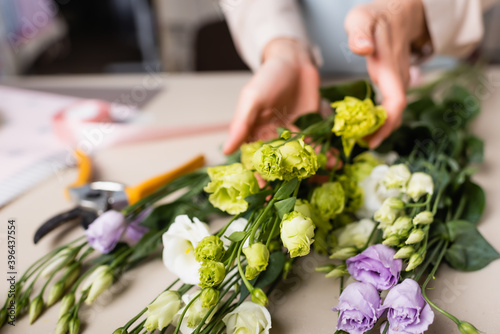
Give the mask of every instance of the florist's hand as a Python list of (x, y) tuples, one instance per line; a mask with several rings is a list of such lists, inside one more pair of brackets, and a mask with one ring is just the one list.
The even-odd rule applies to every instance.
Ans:
[(299, 115), (318, 110), (319, 102), (319, 87), (320, 81), (318, 72), (311, 60), (307, 48), (298, 42), (290, 39), (280, 38), (272, 41), (266, 46), (263, 56), (263, 64), (240, 93), (234, 117), (229, 130), (229, 137), (224, 146), (224, 154), (230, 154), (237, 150), (241, 144), (248, 140), (267, 139), (276, 136), (276, 126), (289, 126)]
[(366, 57), (368, 72), (373, 82), (379, 86), (383, 99), (382, 104), (386, 108), (388, 116), (385, 124), (374, 134), (367, 138), (371, 148), (377, 147), (390, 133), (401, 125), (403, 111), (406, 106), (406, 96), (405, 91), (408, 86), (410, 78), (410, 53), (412, 45), (422, 45), (430, 39), (427, 29), (423, 5), (421, 0), (411, 0), (396, 2), (389, 0), (376, 0), (371, 3), (360, 5), (354, 8), (346, 17), (345, 26), (348, 36), (350, 49), (355, 53)]

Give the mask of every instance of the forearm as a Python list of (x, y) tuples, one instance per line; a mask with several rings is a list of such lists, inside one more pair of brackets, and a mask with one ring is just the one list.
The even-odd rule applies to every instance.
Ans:
[(221, 4), (237, 49), (243, 59), (254, 71), (259, 68), (263, 59), (266, 46), (272, 41), (278, 39), (288, 39), (293, 40), (307, 48), (309, 43), (305, 27), (303, 23), (298, 5), (295, 0), (253, 0), (227, 1), (221, 0)]

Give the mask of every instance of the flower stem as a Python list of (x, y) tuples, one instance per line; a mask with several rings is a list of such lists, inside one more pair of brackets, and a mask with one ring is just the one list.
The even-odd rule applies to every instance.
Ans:
[(280, 222), (278, 216), (275, 217), (275, 223), (274, 221), (273, 226), (271, 230), (267, 240), (266, 243), (266, 247), (268, 247), (271, 241), (276, 229)]
[(188, 303), (183, 311), (180, 316), (179, 321), (178, 319), (178, 324), (173, 334), (178, 334), (184, 317), (191, 305), (201, 296), (201, 292), (200, 292)]
[(254, 238), (258, 228), (261, 224), (262, 222), (267, 216), (270, 210), (274, 207), (274, 202), (275, 204), (276, 200), (274, 197), (268, 204), (261, 215), (259, 217), (256, 222), (253, 226), (251, 232), (249, 240), (249, 244), (252, 245), (254, 242)]
[(434, 276), (443, 258), (448, 247), (448, 242), (446, 241), (444, 246), (441, 251), (431, 272), (427, 278), (422, 286), (422, 294), (426, 301), (434, 308), (441, 313), (446, 316), (453, 321), (458, 325), (460, 324), (460, 320), (459, 320), (454, 316), (439, 307), (431, 301), (429, 299), (426, 294), (426, 287), (427, 285)]

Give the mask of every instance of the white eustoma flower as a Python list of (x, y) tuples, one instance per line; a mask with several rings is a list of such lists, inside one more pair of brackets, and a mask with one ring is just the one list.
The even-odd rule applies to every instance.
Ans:
[(371, 219), (376, 211), (381, 207), (384, 200), (390, 197), (396, 197), (400, 194), (400, 189), (387, 189), (382, 182), (382, 181), (389, 170), (389, 165), (380, 165), (373, 168), (371, 174), (358, 184), (363, 189), (363, 203), (356, 213), (356, 217)]
[(394, 188), (399, 189), (405, 189), (406, 186), (412, 174), (407, 166), (403, 164), (398, 164), (390, 166), (388, 171), (384, 177), (382, 182), (386, 188), (390, 189)]
[(223, 319), (223, 321), (226, 325), (227, 330), (227, 334), (245, 333), (260, 334), (268, 334), (271, 327), (271, 317), (269, 311), (264, 307), (250, 301), (245, 301), (231, 312), (226, 315)]
[(352, 246), (359, 248), (362, 248), (367, 242), (369, 237), (375, 226), (375, 224), (372, 220), (368, 219), (363, 219), (359, 221), (349, 224), (340, 230), (338, 237), (338, 246), (341, 248)]
[[(248, 220), (244, 218), (238, 218), (232, 222), (226, 230), (221, 237), (221, 239), (223, 243), (225, 248), (227, 249), (231, 244), (232, 243), (228, 238), (232, 233), (244, 231), (245, 228), (248, 222)], [(244, 248), (248, 246), (248, 238), (244, 245)]]
[(183, 283), (197, 285), (199, 282), (199, 269), (201, 265), (195, 258), (195, 249), (198, 243), (204, 238), (210, 235), (208, 225), (195, 218), (191, 221), (187, 215), (181, 215), (176, 217), (174, 222), (167, 231), (162, 236), (164, 248), (163, 253), (163, 261), (167, 269), (178, 276)]
[(408, 188), (406, 192), (414, 201), (419, 201), (420, 197), (427, 194), (432, 195), (434, 190), (434, 186), (433, 181), (431, 176), (425, 173), (419, 172), (412, 174), (408, 184)]
[[(190, 306), (186, 312), (180, 326), (180, 332), (183, 334), (190, 334), (197, 328), (201, 321), (205, 316), (210, 309), (202, 306), (201, 298), (197, 298)], [(182, 300), (185, 306), (178, 311), (174, 318), (173, 322), (177, 327), (180, 317), (189, 303), (199, 292), (191, 294), (186, 294), (182, 296)], [(206, 320), (204, 324), (208, 324), (217, 311), (219, 306), (216, 306), (210, 315)]]

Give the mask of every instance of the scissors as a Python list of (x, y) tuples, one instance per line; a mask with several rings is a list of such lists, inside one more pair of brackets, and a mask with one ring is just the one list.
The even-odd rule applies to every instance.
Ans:
[(57, 215), (48, 220), (39, 227), (34, 236), (35, 245), (40, 239), (59, 226), (74, 220), (79, 219), (82, 226), (85, 230), (100, 215), (106, 211), (111, 210), (120, 210), (130, 205), (151, 194), (156, 190), (165, 184), (183, 175), (202, 167), (205, 163), (205, 159), (203, 155), (199, 155), (182, 165), (165, 173), (149, 179), (133, 187), (127, 186), (117, 182), (105, 181), (90, 182), (92, 175), (92, 165), (89, 157), (81, 151), (77, 150), (75, 153), (79, 171), (76, 181), (66, 189), (66, 195), (76, 204), (74, 208)]

